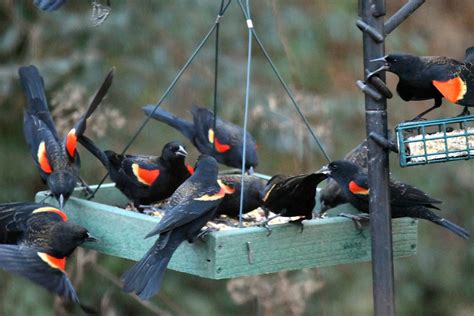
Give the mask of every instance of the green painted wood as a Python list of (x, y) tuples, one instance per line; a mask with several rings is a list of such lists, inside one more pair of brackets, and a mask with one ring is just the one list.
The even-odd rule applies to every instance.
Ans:
[[(283, 270), (292, 270), (313, 267), (322, 267), (347, 263), (371, 261), (369, 224), (360, 234), (351, 220), (337, 217), (318, 219), (304, 222), (305, 228), (301, 234), (298, 226), (291, 224), (273, 226), (273, 234), (267, 238), (267, 232), (264, 228), (256, 227), (220, 231), (209, 234), (206, 241), (198, 241), (194, 244), (183, 243), (175, 253), (168, 268), (175, 270), (213, 279), (219, 279), (276, 272)], [(153, 217), (125, 210), (110, 205), (126, 205), (126, 198), (112, 185), (105, 185), (93, 201), (88, 201), (78, 197), (83, 193), (79, 192), (69, 200), (64, 210), (72, 221), (82, 225), (101, 241), (97, 243), (86, 243), (84, 247), (115, 256), (138, 261), (155, 241), (156, 237), (144, 239), (145, 235), (154, 227), (159, 220)], [(409, 218), (393, 220), (393, 241), (394, 257), (402, 257), (416, 254), (417, 242), (417, 221)], [(37, 202), (45, 197), (45, 192), (39, 192), (36, 197)], [(54, 199), (48, 198), (46, 202), (55, 204)]]

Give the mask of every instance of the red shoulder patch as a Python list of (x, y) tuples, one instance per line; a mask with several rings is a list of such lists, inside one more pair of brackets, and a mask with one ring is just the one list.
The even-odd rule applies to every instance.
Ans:
[(189, 164), (187, 164), (186, 167), (188, 171), (191, 175), (194, 174), (194, 168)]
[(33, 213), (50, 212), (57, 214), (61, 217), (64, 222), (68, 221), (68, 218), (66, 214), (60, 210), (56, 208), (52, 207), (41, 207), (36, 209), (31, 213)]
[(360, 186), (354, 181), (350, 181), (349, 184), (349, 189), (351, 193), (359, 195), (368, 195), (370, 190), (366, 188)]
[(42, 171), (49, 174), (53, 171), (47, 156), (46, 146), (44, 141), (42, 141), (39, 145), (37, 153), (37, 157), (39, 165)]
[(67, 134), (66, 141), (66, 149), (70, 157), (73, 158), (77, 147), (77, 138), (76, 131), (77, 130), (73, 129)]
[(216, 149), (219, 153), (223, 153), (229, 151), (231, 147), (230, 145), (220, 143), (220, 142), (216, 136), (215, 140), (215, 144), (214, 144)]
[(223, 153), (228, 151), (229, 149), (230, 151), (231, 146), (226, 144), (221, 143), (215, 135), (215, 134), (212, 128), (211, 127), (208, 131), (208, 139), (211, 144), (214, 144), (215, 149), (220, 153)]
[(66, 258), (66, 257), (61, 258), (57, 258), (50, 255), (46, 253), (41, 252), (37, 252), (38, 256), (51, 267), (55, 269), (58, 269), (64, 272), (65, 272)]
[(156, 180), (159, 176), (160, 174), (160, 170), (158, 169), (154, 169), (150, 170), (142, 168), (136, 163), (132, 164), (132, 170), (134, 174), (138, 181), (146, 185), (151, 186)]
[(453, 103), (457, 102), (463, 98), (467, 90), (466, 83), (460, 77), (456, 77), (446, 81), (439, 81), (433, 80), (432, 83), (441, 94), (448, 100)]

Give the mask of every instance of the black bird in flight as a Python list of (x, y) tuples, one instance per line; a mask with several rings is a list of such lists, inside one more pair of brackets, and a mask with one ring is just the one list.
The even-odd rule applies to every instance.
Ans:
[[(145, 114), (170, 126), (178, 130), (193, 143), (193, 144), (201, 153), (213, 156), (218, 162), (234, 168), (241, 168), (242, 164), (243, 150), (243, 128), (217, 117), (216, 122), (216, 130), (214, 130), (214, 114), (210, 111), (201, 107), (193, 106), (191, 112), (193, 116), (193, 122), (182, 119), (160, 108), (155, 109), (155, 105), (148, 105), (143, 108)], [(247, 169), (255, 168), (258, 164), (255, 139), (247, 131), (246, 138), (246, 145), (245, 168)]]
[(399, 76), (399, 81), (396, 89), (401, 98), (405, 101), (434, 99), (434, 105), (430, 108), (417, 115), (413, 120), (418, 120), (432, 110), (441, 106), (443, 97), (453, 103), (465, 106), (461, 115), (469, 114), (468, 107), (474, 106), (474, 46), (466, 50), (464, 63), (450, 58), (439, 56), (417, 56), (409, 54), (400, 53), (387, 55), (381, 58), (372, 60), (372, 62), (383, 62), (384, 64), (378, 69), (368, 75), (368, 77), (372, 76), (381, 71), (386, 70)]
[(44, 82), (37, 68), (33, 66), (20, 67), (19, 72), (20, 79), (27, 101), (24, 111), (23, 129), (25, 138), (35, 162), (39, 169), (42, 179), (48, 186), (52, 195), (58, 200), (61, 210), (72, 193), (77, 183), (81, 180), (79, 176), (80, 160), (77, 151), (77, 138), (86, 130), (86, 121), (96, 109), (111, 86), (114, 72), (114, 67), (109, 73), (99, 89), (86, 112), (69, 132), (64, 140), (59, 137), (49, 111), (44, 89)]
[[(0, 268), (26, 278), (33, 282), (62, 297), (79, 304), (79, 300), (75, 290), (65, 271), (66, 259), (78, 246), (87, 241), (92, 242), (97, 241), (84, 227), (68, 222), (67, 215), (60, 210), (50, 205), (26, 202), (0, 204)], [(85, 306), (80, 306), (86, 310)]]
[[(423, 219), (430, 221), (445, 228), (464, 239), (468, 239), (470, 235), (468, 231), (461, 227), (436, 214), (431, 209), (440, 209), (434, 205), (442, 202), (432, 198), (422, 191), (408, 184), (400, 182), (390, 181), (390, 202), (392, 218), (409, 217)], [(348, 161), (340, 160), (334, 161), (324, 167), (319, 171), (335, 180), (341, 188), (345, 196), (346, 200), (361, 212), (369, 213), (369, 196), (368, 175), (357, 165)]]
[(103, 151), (96, 146), (90, 139), (83, 135), (79, 138), (79, 142), (99, 160), (109, 172), (110, 177), (120, 191), (131, 200), (135, 207), (140, 208), (141, 205), (147, 205), (170, 197), (173, 193), (193, 172), (193, 168), (189, 165), (184, 164), (187, 153), (183, 144), (177, 141), (169, 142), (164, 146), (160, 157), (141, 155), (122, 155), (110, 150)]
[(235, 190), (218, 181), (218, 167), (217, 162), (212, 156), (201, 155), (197, 161), (194, 174), (183, 183), (172, 195), (165, 211), (165, 215), (153, 230), (149, 232), (146, 238), (159, 234), (159, 238), (139, 262), (134, 265), (122, 276), (124, 292), (134, 292), (142, 299), (148, 299), (160, 290), (165, 270), (174, 252), (183, 241), (187, 240), (191, 242), (196, 239), (205, 223), (214, 217), (217, 207), (227, 193), (231, 193)]

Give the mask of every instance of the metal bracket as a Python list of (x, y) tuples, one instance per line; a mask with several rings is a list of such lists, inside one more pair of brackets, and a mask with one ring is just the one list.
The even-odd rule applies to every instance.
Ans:
[(248, 260), (249, 264), (253, 265), (253, 251), (251, 246), (251, 242), (246, 242), (247, 252)]
[(384, 26), (384, 30), (385, 36), (389, 34), (395, 29), (414, 12), (426, 1), (424, 0), (409, 0), (406, 4), (401, 7), (398, 11), (385, 21)]
[(398, 147), (397, 144), (378, 134), (374, 132), (372, 132), (369, 134), (369, 138), (375, 142), (375, 143), (383, 148), (387, 149), (395, 153), (399, 153)]
[(356, 22), (356, 26), (363, 32), (367, 33), (375, 42), (379, 43), (383, 42), (384, 38), (384, 36), (374, 28), (365, 22), (361, 19), (358, 19)]
[(383, 96), (375, 89), (365, 83), (361, 80), (358, 80), (356, 83), (358, 88), (364, 93), (369, 96), (378, 101), (382, 100)]

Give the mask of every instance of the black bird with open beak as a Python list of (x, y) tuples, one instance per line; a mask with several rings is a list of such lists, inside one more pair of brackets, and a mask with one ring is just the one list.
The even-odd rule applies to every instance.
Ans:
[(399, 95), (404, 101), (434, 99), (434, 105), (430, 108), (417, 115), (414, 120), (421, 119), (425, 114), (442, 105), (442, 99), (444, 98), (453, 103), (465, 106), (461, 115), (469, 114), (468, 107), (474, 106), (474, 63), (474, 47), (471, 47), (466, 50), (464, 63), (450, 58), (439, 56), (417, 56), (403, 53), (391, 54), (385, 56), (381, 58), (371, 60), (371, 62), (383, 62), (382, 66), (368, 75), (368, 78), (384, 70), (394, 73), (400, 78), (396, 88)]
[(141, 155), (122, 155), (110, 150), (103, 151), (96, 146), (93, 141), (85, 136), (81, 136), (78, 141), (101, 162), (109, 172), (110, 178), (114, 181), (116, 186), (124, 195), (128, 197), (135, 207), (139, 209), (141, 205), (148, 205), (170, 197), (177, 188), (187, 179), (193, 174), (193, 168), (185, 163), (185, 159), (188, 154), (183, 144), (177, 141), (169, 142), (164, 146), (160, 157)]

